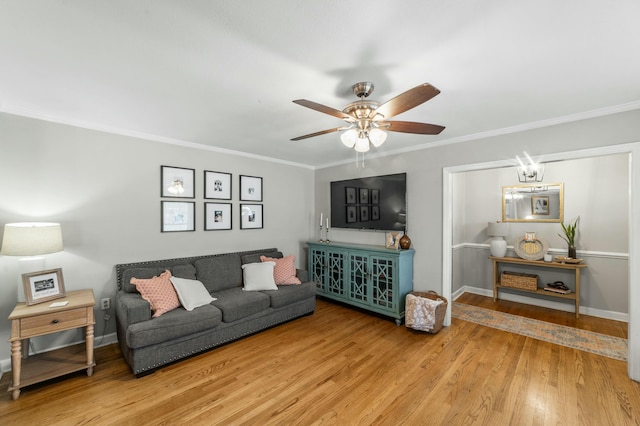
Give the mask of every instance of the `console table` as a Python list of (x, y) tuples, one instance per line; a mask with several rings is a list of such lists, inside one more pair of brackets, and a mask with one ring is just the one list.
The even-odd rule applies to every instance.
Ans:
[[(575, 300), (575, 316), (579, 319), (580, 291), (580, 270), (588, 266), (584, 263), (575, 264), (554, 262), (546, 262), (538, 260), (533, 261), (520, 258), (506, 257), (500, 257), (488, 256), (493, 262), (493, 298), (495, 302), (498, 298), (498, 292), (500, 288), (506, 288), (513, 290), (538, 294), (546, 296), (572, 300)], [(502, 286), (500, 282), (500, 264), (513, 264), (555, 269), (573, 270), (575, 274), (575, 292), (567, 294), (561, 294), (547, 291), (542, 288), (535, 290), (528, 290), (519, 288)]]
[(378, 246), (340, 243), (327, 243), (309, 242), (308, 262), (311, 280), (315, 282), (318, 295), (345, 303), (394, 318), (397, 325), (400, 325), (405, 314), (405, 296), (413, 290), (413, 249), (397, 250)]
[[(94, 307), (95, 301), (92, 289), (67, 292), (65, 297), (39, 304), (28, 306), (24, 303), (18, 303), (8, 318), (11, 322), (11, 345), (12, 383), (8, 389), (11, 393), (14, 400), (19, 397), (21, 388), (46, 380), (61, 376), (69, 373), (86, 369), (88, 377), (92, 375), (95, 364), (93, 355)], [(85, 343), (45, 352), (29, 357), (29, 338), (66, 330), (75, 329), (80, 327), (85, 327)], [(64, 307), (49, 307), (52, 302), (68, 302)]]

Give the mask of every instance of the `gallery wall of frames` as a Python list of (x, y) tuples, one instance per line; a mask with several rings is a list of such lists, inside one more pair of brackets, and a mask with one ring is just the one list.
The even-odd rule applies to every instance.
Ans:
[[(196, 169), (171, 166), (160, 166), (161, 188), (161, 232), (187, 232), (196, 230)], [(204, 170), (202, 183), (204, 201), (202, 211), (204, 215), (203, 230), (208, 231), (233, 230), (233, 174), (224, 172)], [(254, 176), (238, 175), (239, 191), (239, 229), (262, 229), (264, 225), (263, 190), (263, 178)]]

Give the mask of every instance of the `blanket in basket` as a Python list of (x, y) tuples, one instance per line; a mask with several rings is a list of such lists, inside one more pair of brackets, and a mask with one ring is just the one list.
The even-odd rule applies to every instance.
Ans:
[(408, 294), (406, 297), (406, 317), (405, 322), (406, 326), (414, 329), (428, 332), (433, 330), (436, 323), (436, 308), (444, 303), (442, 299), (433, 300), (416, 296), (412, 294)]

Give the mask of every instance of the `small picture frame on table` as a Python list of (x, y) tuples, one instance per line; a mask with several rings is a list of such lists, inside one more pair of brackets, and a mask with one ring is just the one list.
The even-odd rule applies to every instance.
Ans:
[(178, 232), (195, 231), (195, 202), (162, 201), (161, 202), (161, 232)]
[(205, 231), (218, 230), (228, 230), (232, 229), (232, 203), (205, 203)]
[(64, 297), (65, 295), (64, 282), (61, 268), (53, 269), (30, 273), (26, 273), (22, 275), (26, 304), (31, 305), (37, 304)]
[(263, 204), (240, 204), (241, 215), (240, 217), (241, 221), (240, 225), (240, 229), (262, 229), (264, 225), (263, 212)]
[(172, 198), (195, 198), (195, 169), (167, 166), (161, 166), (161, 197)]
[(232, 196), (232, 174), (228, 173), (211, 171), (204, 170), (204, 199), (212, 199), (231, 200)]
[(398, 250), (400, 238), (401, 236), (401, 232), (393, 231), (387, 233), (387, 235), (386, 248)]
[(248, 201), (261, 202), (263, 201), (262, 194), (262, 178), (260, 177), (240, 175), (240, 201)]

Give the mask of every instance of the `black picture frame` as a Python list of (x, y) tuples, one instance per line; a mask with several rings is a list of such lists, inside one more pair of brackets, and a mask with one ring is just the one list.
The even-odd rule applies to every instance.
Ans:
[(189, 201), (161, 201), (161, 232), (186, 232), (195, 231), (195, 202)]
[(242, 175), (239, 176), (240, 182), (240, 201), (263, 202), (263, 180), (261, 177)]
[(379, 204), (380, 200), (380, 189), (371, 189), (371, 204)]
[(251, 229), (262, 229), (264, 226), (264, 212), (262, 204), (240, 204), (240, 230)]
[(166, 198), (195, 198), (195, 169), (170, 166), (161, 166), (161, 197)]
[(356, 204), (357, 202), (357, 189), (354, 187), (345, 187), (345, 200), (347, 204)]
[(230, 173), (213, 171), (204, 170), (204, 198), (208, 199), (232, 200), (232, 174)]
[(346, 222), (349, 223), (353, 223), (357, 222), (357, 216), (358, 218), (357, 211), (357, 206), (355, 205), (348, 205), (350, 206), (346, 206)]
[(367, 188), (360, 188), (359, 191), (359, 203), (362, 204), (369, 204), (369, 189)]
[(371, 220), (374, 221), (380, 220), (380, 207), (376, 205), (371, 207)]
[(204, 205), (204, 230), (207, 231), (228, 230), (232, 229), (232, 203), (220, 203), (206, 202)]
[(359, 211), (360, 209), (360, 222), (365, 222), (370, 220), (370, 215), (369, 206), (360, 206)]

